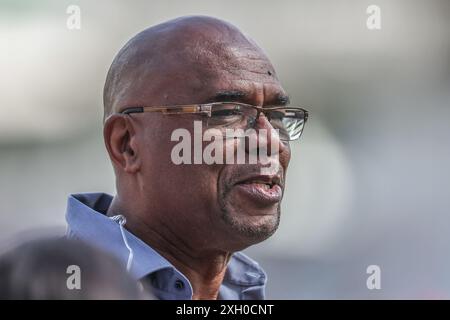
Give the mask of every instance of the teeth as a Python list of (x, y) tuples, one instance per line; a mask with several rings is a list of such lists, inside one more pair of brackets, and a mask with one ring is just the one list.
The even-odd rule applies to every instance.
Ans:
[(250, 182), (256, 184), (269, 185), (270, 187), (271, 183), (262, 181), (252, 181)]

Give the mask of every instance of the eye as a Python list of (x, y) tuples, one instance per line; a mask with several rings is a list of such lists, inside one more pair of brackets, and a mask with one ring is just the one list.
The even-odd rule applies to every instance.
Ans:
[(212, 111), (211, 116), (214, 117), (220, 118), (220, 117), (224, 118), (225, 117), (230, 117), (241, 116), (242, 114), (242, 113), (239, 109), (239, 107), (236, 107), (232, 109), (228, 109), (216, 110)]
[(241, 122), (244, 116), (240, 106), (236, 105), (231, 105), (223, 108), (217, 108), (216, 110), (212, 110), (211, 115), (209, 122), (210, 125), (227, 126), (235, 124)]
[(273, 111), (269, 113), (268, 112), (267, 116), (269, 119), (278, 120), (279, 120), (286, 116), (285, 115), (283, 112), (275, 111)]

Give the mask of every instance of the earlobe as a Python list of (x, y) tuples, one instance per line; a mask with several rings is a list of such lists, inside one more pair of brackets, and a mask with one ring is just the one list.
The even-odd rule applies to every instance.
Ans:
[(135, 131), (133, 125), (128, 116), (120, 115), (112, 115), (104, 122), (104, 141), (109, 155), (114, 167), (118, 169), (129, 173), (133, 173), (139, 170), (139, 162)]

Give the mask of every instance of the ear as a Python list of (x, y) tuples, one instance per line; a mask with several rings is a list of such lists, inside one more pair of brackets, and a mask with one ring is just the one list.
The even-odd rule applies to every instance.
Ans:
[(122, 115), (114, 114), (107, 118), (104, 124), (103, 134), (106, 147), (114, 167), (122, 170), (128, 173), (134, 173), (140, 170), (140, 162), (136, 132), (132, 122), (128, 115)]

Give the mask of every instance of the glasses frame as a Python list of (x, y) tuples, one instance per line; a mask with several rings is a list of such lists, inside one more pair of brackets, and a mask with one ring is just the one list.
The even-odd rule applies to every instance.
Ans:
[[(161, 106), (140, 106), (128, 107), (120, 111), (119, 114), (123, 114), (127, 115), (135, 113), (157, 112), (168, 115), (183, 114), (200, 114), (211, 118), (211, 112), (214, 106), (218, 106), (226, 104), (233, 104), (246, 107), (250, 107), (257, 110), (256, 119), (258, 119), (261, 113), (265, 115), (271, 111), (282, 110), (300, 111), (304, 113), (304, 122), (303, 126), (305, 125), (308, 119), (309, 113), (306, 109), (300, 107), (284, 106), (271, 106), (263, 107), (237, 102), (212, 102), (214, 103), (199, 104), (183, 105)], [(296, 140), (299, 140), (300, 135)]]

